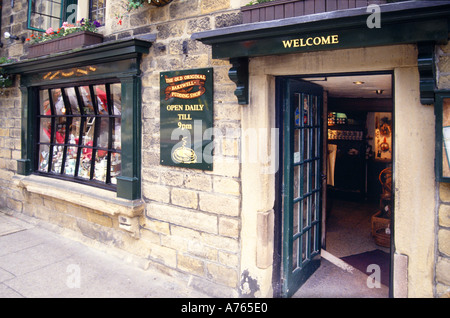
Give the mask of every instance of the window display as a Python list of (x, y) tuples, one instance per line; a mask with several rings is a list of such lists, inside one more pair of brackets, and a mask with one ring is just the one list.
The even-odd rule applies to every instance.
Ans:
[(84, 182), (100, 183), (108, 187), (114, 187), (116, 183), (116, 178), (121, 171), (121, 83), (108, 83), (106, 84), (93, 84), (89, 85), (58, 88), (48, 88), (39, 90), (39, 109), (38, 122), (40, 135), (38, 145), (39, 153), (37, 167), (37, 172), (69, 178), (74, 178)]
[(392, 158), (392, 124), (391, 113), (375, 113), (375, 140), (374, 144), (375, 158), (373, 159), (380, 161), (390, 161)]
[(450, 93), (446, 91), (447, 92), (442, 92), (436, 95), (436, 103), (435, 105), (436, 109), (435, 113), (436, 115), (436, 163), (436, 169), (437, 180), (441, 182), (450, 182)]

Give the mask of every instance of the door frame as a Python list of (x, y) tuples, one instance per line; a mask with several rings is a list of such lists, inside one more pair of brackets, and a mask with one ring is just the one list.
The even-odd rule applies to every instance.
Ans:
[[(307, 74), (274, 76), (275, 80), (275, 128), (279, 130), (278, 165), (280, 167), (275, 174), (274, 230), (274, 237), (273, 266), (272, 279), (273, 293), (274, 297), (282, 297), (282, 267), (283, 239), (283, 212), (282, 191), (284, 175), (284, 148), (283, 144), (284, 138), (283, 95), (282, 86), (276, 78), (291, 78), (301, 80), (307, 78), (338, 77), (360, 75), (391, 75), (392, 105), (392, 131), (395, 132), (395, 85), (394, 70), (380, 70), (378, 71), (344, 72)], [(392, 207), (391, 218), (390, 255), (389, 294), (390, 299), (394, 296), (393, 284), (395, 241), (395, 191), (392, 191), (392, 198), (393, 202)], [(395, 189), (395, 153), (396, 149), (395, 144), (395, 140), (393, 137), (392, 148), (392, 189)], [(322, 202), (323, 211), (326, 211), (326, 202)], [(322, 111), (322, 116), (327, 116), (326, 112)], [(325, 240), (322, 240), (323, 245), (322, 248), (325, 248)], [(322, 201), (326, 200), (326, 196), (323, 196)], [(326, 134), (322, 134), (322, 138), (325, 138)], [(322, 141), (325, 147), (327, 143)], [(324, 231), (324, 227), (321, 227), (321, 231)]]

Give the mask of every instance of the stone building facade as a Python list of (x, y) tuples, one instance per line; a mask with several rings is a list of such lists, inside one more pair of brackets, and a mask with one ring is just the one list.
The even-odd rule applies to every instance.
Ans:
[[(18, 161), (24, 160), (24, 116), (26, 84), (22, 79), (38, 74), (36, 60), (27, 60), (28, 43), (2, 37), (6, 31), (19, 37), (29, 37), (33, 31), (27, 29), (28, 0), (15, 0), (13, 9), (8, 1), (3, 3), (1, 12), (2, 56), (17, 59), (5, 69), (16, 70), (14, 87), (2, 89), (0, 100), (0, 207), (3, 212), (19, 215), (23, 214), (53, 223), (65, 229), (65, 233), (88, 244), (105, 246), (126, 252), (144, 268), (155, 268), (215, 297), (279, 297), (273, 272), (277, 266), (276, 247), (275, 214), (277, 197), (275, 172), (264, 174), (260, 172), (267, 162), (242, 162), (251, 147), (240, 133), (250, 128), (262, 129), (264, 140), (262, 150), (271, 153), (270, 129), (275, 127), (273, 105), (274, 77), (290, 75), (390, 70), (394, 73), (397, 151), (395, 160), (396, 198), (395, 240), (391, 247), (393, 269), (391, 288), (394, 297), (444, 297), (449, 295), (450, 281), (450, 186), (435, 181), (434, 162), (435, 123), (432, 107), (419, 104), (418, 48), (415, 43), (392, 43), (388, 46), (354, 47), (333, 50), (265, 56), (249, 56), (249, 100), (245, 106), (239, 103), (235, 93), (237, 83), (230, 79), (229, 71), (234, 65), (229, 58), (216, 58), (211, 44), (207, 43), (205, 32), (236, 27), (242, 24), (242, 8), (249, 0), (175, 0), (161, 7), (146, 5), (127, 14), (122, 0), (106, 0), (105, 24), (98, 29), (104, 36), (104, 43), (124, 43), (131, 38), (149, 42), (148, 51), (139, 55), (137, 91), (140, 108), (136, 115), (138, 119), (138, 163), (133, 163), (138, 170), (137, 193), (125, 198), (110, 190), (29, 173), (18, 173)], [(214, 87), (214, 128), (221, 132), (214, 140), (214, 161), (212, 171), (160, 165), (160, 72), (213, 67)], [(435, 48), (437, 90), (450, 89), (450, 52), (448, 44), (437, 44)], [(422, 181), (416, 190), (409, 188), (410, 171), (417, 168)], [(413, 149), (403, 150), (401, 144), (411, 136), (419, 144)], [(409, 131), (411, 121), (419, 124), (424, 120), (425, 132)], [(405, 162), (410, 162), (414, 153), (419, 158), (408, 171), (404, 166)], [(68, 57), (75, 59), (76, 52), (68, 52)], [(37, 71), (27, 71), (28, 62)], [(59, 58), (58, 67), (63, 68), (64, 62)], [(83, 8), (78, 10), (78, 19), (82, 17)], [(130, 141), (122, 136), (122, 144)], [(359, 13), (365, 20), (368, 14)], [(407, 109), (406, 103), (414, 105)], [(426, 155), (419, 151), (428, 150)]]
[[(449, 236), (449, 217), (450, 219), (448, 208), (448, 184), (440, 183), (439, 186), (439, 200), (436, 242), (437, 248), (436, 273), (436, 296), (443, 296), (448, 297), (448, 287), (450, 283), (450, 279), (449, 275), (450, 271), (450, 264), (449, 257), (450, 253), (448, 245), (450, 241)], [(436, 61), (438, 73), (438, 88), (444, 90), (450, 89), (449, 80), (449, 52), (449, 44), (439, 46), (436, 54), (437, 56)]]

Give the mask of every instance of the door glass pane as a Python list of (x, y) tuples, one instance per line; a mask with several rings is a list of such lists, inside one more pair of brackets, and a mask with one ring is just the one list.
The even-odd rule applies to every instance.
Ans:
[(295, 202), (293, 206), (293, 235), (294, 235), (300, 232), (300, 225), (299, 221), (300, 209), (300, 204), (299, 202)]
[(293, 247), (292, 264), (292, 270), (295, 270), (298, 266), (299, 264), (298, 260), (299, 244), (299, 239), (297, 239), (293, 241)]
[(310, 157), (310, 153), (309, 149), (310, 144), (309, 140), (310, 136), (310, 130), (308, 129), (303, 128), (302, 130), (303, 138), (303, 144), (301, 147), (301, 148), (303, 152), (303, 160), (308, 160)]
[(301, 238), (302, 247), (301, 260), (302, 265), (308, 258), (308, 248), (307, 248), (309, 244), (309, 231), (308, 231), (302, 235)]
[(294, 196), (294, 200), (299, 198), (301, 196), (300, 191), (300, 185), (301, 181), (300, 172), (301, 167), (300, 165), (298, 166), (294, 166), (294, 176), (293, 174), (294, 180), (293, 190)]
[(307, 184), (309, 184), (308, 180), (309, 176), (308, 166), (306, 163), (302, 165), (302, 179), (303, 179), (302, 191), (301, 195), (304, 196), (308, 193), (309, 185)]
[(312, 227), (311, 232), (312, 243), (311, 250), (312, 248), (311, 252), (315, 253), (319, 251), (319, 235), (320, 233), (318, 224), (316, 224)]
[(300, 145), (300, 137), (301, 129), (294, 129), (294, 163), (299, 163), (300, 161), (300, 150), (301, 152)]
[(316, 173), (316, 162), (314, 159), (313, 161), (309, 163), (310, 171), (310, 187), (309, 192), (311, 192), (316, 189), (316, 182), (317, 178)]
[(307, 94), (302, 94), (303, 98), (303, 113), (304, 111), (303, 118), (303, 124), (306, 125), (310, 125), (311, 120), (310, 109), (309, 95)]
[(302, 230), (304, 230), (308, 225), (308, 217), (309, 209), (308, 198), (305, 198), (303, 201), (302, 219)]

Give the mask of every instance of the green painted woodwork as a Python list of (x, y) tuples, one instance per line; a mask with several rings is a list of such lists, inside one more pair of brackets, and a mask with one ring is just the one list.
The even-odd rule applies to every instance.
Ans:
[(282, 262), (283, 272), (282, 296), (291, 297), (297, 290), (314, 272), (320, 266), (321, 234), (321, 226), (322, 148), (322, 88), (317, 85), (289, 78), (278, 78), (277, 85), (280, 89), (283, 111), (283, 134), (284, 138), (283, 149), (283, 240), (282, 244), (283, 252)]
[(435, 167), (436, 181), (441, 182), (450, 182), (450, 167), (448, 159), (446, 159), (450, 153), (450, 149), (446, 149), (443, 128), (449, 126), (448, 120), (450, 111), (449, 107), (450, 103), (450, 89), (445, 91), (439, 91), (436, 93), (435, 112), (436, 121), (435, 130), (436, 137), (435, 158)]
[[(235, 62), (250, 57), (309, 52), (401, 44), (419, 44), (419, 55), (418, 60), (420, 76), (421, 104), (430, 104), (434, 103), (435, 77), (433, 69), (433, 46), (437, 43), (446, 43), (448, 39), (450, 18), (450, 3), (446, 1), (408, 1), (382, 5), (380, 17), (381, 28), (368, 28), (367, 23), (370, 14), (363, 8), (348, 10), (342, 10), (257, 23), (251, 23), (194, 33), (192, 38), (212, 46), (212, 57), (218, 59), (229, 59), (233, 66), (230, 71), (236, 69)], [(245, 84), (249, 79), (240, 79), (236, 93), (240, 104), (245, 104), (242, 100), (242, 93), (248, 90)], [(241, 75), (249, 72), (241, 70)]]
[(117, 193), (118, 197), (130, 199), (135, 199), (140, 198), (141, 190), (140, 184), (141, 176), (140, 174), (141, 168), (141, 84), (140, 77), (136, 76), (120, 78), (121, 82), (122, 114), (121, 131), (122, 149), (121, 153), (122, 159), (122, 169), (121, 176), (117, 176)]
[(247, 56), (242, 58), (231, 58), (230, 61), (233, 66), (228, 73), (230, 79), (235, 83), (237, 88), (234, 93), (236, 97), (237, 96), (239, 104), (244, 105), (248, 104), (249, 100), (249, 94), (248, 87), (249, 83), (248, 64), (248, 60)]
[(435, 46), (433, 42), (418, 43), (418, 67), (420, 79), (420, 97), (421, 103), (425, 105), (434, 104), (435, 102), (436, 77), (435, 64)]
[[(247, 24), (196, 33), (191, 37), (211, 46), (213, 58), (228, 58), (248, 56), (255, 56), (336, 49), (422, 42), (427, 41), (448, 42), (448, 24), (450, 13), (450, 3), (434, 3), (422, 1), (418, 1), (414, 3), (396, 3), (383, 6), (380, 28), (369, 28), (366, 23), (369, 15), (364, 8), (358, 9), (337, 11), (253, 24)], [(325, 45), (307, 45), (295, 47), (285, 48), (282, 42), (290, 40), (306, 38), (329, 35), (339, 35), (339, 42)]]
[[(36, 151), (34, 148), (39, 134), (36, 133), (36, 111), (34, 102), (37, 98), (38, 88), (43, 86), (56, 85), (64, 85), (69, 83), (91, 81), (100, 81), (115, 78), (120, 80), (122, 89), (122, 127), (121, 131), (122, 149), (122, 171), (121, 176), (117, 178), (117, 197), (133, 200), (141, 198), (141, 99), (140, 60), (142, 54), (147, 54), (155, 36), (151, 34), (144, 39), (133, 38), (124, 40), (107, 42), (87, 48), (71, 51), (64, 54), (58, 54), (32, 59), (25, 60), (2, 66), (9, 74), (21, 74), (22, 110), (21, 156), (17, 164), (18, 174), (29, 175), (35, 170), (34, 164)], [(81, 68), (85, 71), (88, 66), (91, 71), (82, 76), (54, 76), (52, 80), (44, 76), (49, 73), (56, 74), (60, 71), (69, 71)]]

